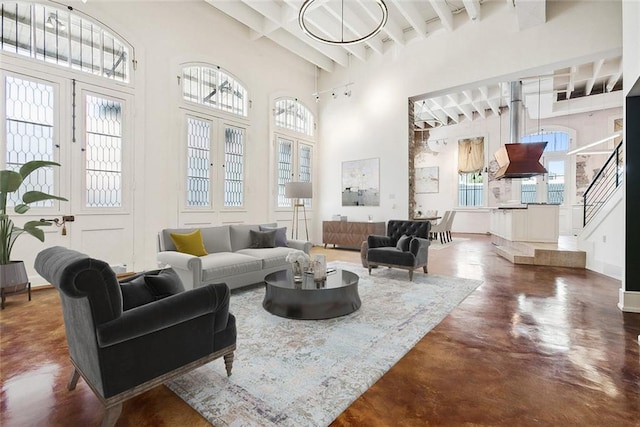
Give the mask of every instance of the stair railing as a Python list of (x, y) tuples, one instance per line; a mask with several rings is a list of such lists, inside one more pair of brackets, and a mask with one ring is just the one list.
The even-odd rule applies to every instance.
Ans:
[(621, 141), (608, 158), (601, 169), (596, 175), (583, 195), (583, 226), (585, 226), (597, 213), (604, 205), (614, 192), (622, 183), (624, 176), (624, 170), (623, 163), (624, 161), (623, 142)]

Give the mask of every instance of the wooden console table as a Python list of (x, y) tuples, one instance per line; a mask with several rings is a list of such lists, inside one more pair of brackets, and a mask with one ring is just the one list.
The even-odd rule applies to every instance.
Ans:
[(333, 244), (334, 247), (339, 246), (360, 249), (363, 241), (366, 241), (369, 235), (386, 235), (386, 226), (385, 222), (365, 222), (343, 221), (323, 221), (323, 241), (325, 249), (328, 244)]

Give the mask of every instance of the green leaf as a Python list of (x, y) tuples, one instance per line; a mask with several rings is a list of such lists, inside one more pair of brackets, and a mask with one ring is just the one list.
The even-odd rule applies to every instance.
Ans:
[(63, 197), (56, 196), (48, 194), (38, 191), (29, 191), (24, 194), (22, 198), (25, 204), (29, 204), (41, 201), (48, 200), (56, 200), (67, 201), (67, 199)]
[(16, 172), (8, 170), (2, 170), (0, 173), (0, 192), (5, 193), (9, 193), (17, 191), (23, 181), (22, 175)]
[(45, 239), (44, 231), (37, 227), (51, 225), (51, 223), (36, 221), (28, 221), (23, 227), (23, 231), (30, 234), (38, 239), (43, 243)]
[(23, 214), (27, 212), (30, 208), (28, 205), (24, 204), (18, 204), (20, 205), (16, 205), (14, 209), (16, 213), (21, 214)]
[(20, 169), (20, 174), (24, 180), (25, 178), (35, 170), (43, 167), (54, 166), (60, 166), (60, 163), (50, 161), (34, 160), (35, 161), (30, 161), (22, 165)]

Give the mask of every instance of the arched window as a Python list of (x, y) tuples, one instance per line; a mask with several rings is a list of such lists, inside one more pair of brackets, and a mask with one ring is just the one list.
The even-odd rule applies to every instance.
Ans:
[(182, 68), (182, 91), (183, 99), (192, 102), (208, 107), (235, 114), (244, 117), (248, 117), (248, 93), (244, 86), (230, 74), (218, 67), (214, 67), (206, 65), (188, 65)]
[[(521, 143), (540, 142), (547, 142), (544, 152), (541, 160), (547, 170), (547, 179), (543, 180), (538, 177), (534, 177), (522, 179), (521, 184), (521, 203), (537, 203), (541, 202), (560, 205), (564, 203), (566, 186), (565, 181), (567, 163), (565, 155), (570, 145), (570, 136), (567, 132), (559, 131), (548, 131), (531, 134), (521, 138)], [(546, 190), (539, 186), (546, 184)]]
[(278, 127), (297, 132), (310, 136), (313, 136), (314, 132), (314, 117), (310, 110), (307, 108), (296, 99), (290, 98), (278, 98), (275, 102), (274, 117), (275, 115), (275, 125)]
[(57, 8), (29, 2), (2, 2), (0, 7), (1, 25), (1, 47), (3, 51), (66, 67), (83, 72), (122, 82), (130, 82), (130, 62), (133, 50), (123, 39), (90, 20), (80, 16), (71, 10)]
[[(285, 185), (291, 181), (312, 182), (313, 160), (313, 141), (309, 137), (313, 136), (315, 124), (313, 115), (310, 110), (296, 99), (288, 97), (275, 98), (274, 105), (274, 118), (276, 129), (275, 139), (276, 143), (275, 151), (277, 157), (275, 162), (277, 170), (276, 177), (277, 196), (276, 207), (285, 208), (292, 206), (292, 200), (285, 196)], [(307, 208), (311, 207), (311, 199), (301, 200)], [(291, 131), (302, 134), (303, 136), (292, 136)]]

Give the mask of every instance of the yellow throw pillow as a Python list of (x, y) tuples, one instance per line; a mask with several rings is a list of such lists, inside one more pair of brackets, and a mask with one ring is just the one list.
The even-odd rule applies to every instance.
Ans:
[(191, 233), (185, 234), (170, 233), (170, 236), (173, 242), (176, 247), (177, 251), (197, 256), (203, 256), (208, 254), (204, 246), (200, 228)]

